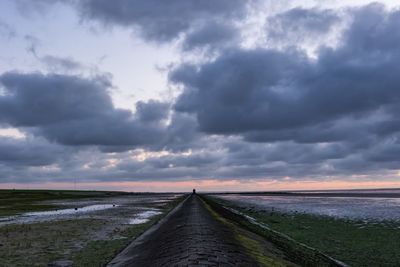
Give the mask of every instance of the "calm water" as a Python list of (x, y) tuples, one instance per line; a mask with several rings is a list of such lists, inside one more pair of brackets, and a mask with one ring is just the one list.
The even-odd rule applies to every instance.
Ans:
[(400, 198), (390, 197), (377, 197), (364, 197), (360, 196), (354, 197), (345, 196), (346, 192), (344, 191), (344, 196), (339, 197), (321, 196), (312, 196), (312, 194), (308, 194), (304, 196), (288, 196), (254, 195), (219, 195), (221, 198), (234, 201), (241, 206), (252, 207), (263, 210), (269, 211), (274, 210), (289, 213), (296, 212), (330, 216), (338, 218), (357, 219), (370, 220), (374, 221), (391, 220), (400, 221)]
[(161, 213), (160, 211), (156, 209), (154, 209), (150, 210), (144, 211), (136, 215), (134, 218), (130, 219), (129, 224), (139, 224), (146, 223), (152, 217), (156, 215), (162, 214)]
[(84, 213), (88, 212), (97, 211), (108, 209), (113, 207), (117, 207), (119, 205), (108, 204), (104, 204), (106, 205), (92, 205), (80, 208), (61, 209), (57, 210), (48, 211), (36, 212), (28, 212), (23, 215), (26, 216), (45, 216), (62, 215), (66, 215)]

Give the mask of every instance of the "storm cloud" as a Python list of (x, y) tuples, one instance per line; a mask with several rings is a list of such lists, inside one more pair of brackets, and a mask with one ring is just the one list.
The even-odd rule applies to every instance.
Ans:
[[(220, 179), (256, 180), (311, 179), (320, 180), (361, 175), (372, 179), (373, 175), (392, 176), (400, 170), (400, 122), (398, 118), (400, 102), (400, 32), (400, 11), (377, 4), (336, 9), (323, 7), (291, 6), (256, 18), (257, 1), (226, 0), (210, 1), (162, 1), (94, 0), (72, 1), (57, 1), (71, 8), (83, 26), (96, 22), (101, 27), (121, 27), (138, 34), (144, 44), (168, 46), (179, 55), (159, 74), (167, 76), (165, 86), (168, 96), (135, 98), (130, 109), (116, 105), (113, 96), (117, 89), (112, 76), (97, 73), (89, 75), (79, 74), (71, 75), (69, 71), (87, 66), (75, 60), (78, 56), (65, 57), (44, 50), (39, 63), (46, 66), (45, 70), (29, 70), (10, 69), (0, 74), (0, 126), (20, 130), (25, 138), (4, 137), (0, 135), (0, 168), (2, 181), (26, 181), (45, 180), (70, 181), (73, 176), (88, 181), (110, 181)], [(258, 27), (259, 35), (249, 36), (248, 27)], [(42, 0), (35, 8), (52, 5), (51, 1)], [(128, 66), (117, 64), (120, 71)]]
[[(118, 25), (131, 28), (138, 31), (144, 39), (159, 42), (167, 42), (177, 38), (194, 28), (198, 25), (207, 22), (235, 20), (244, 16), (249, 3), (255, 2), (251, 0), (207, 0), (203, 1), (189, 0), (159, 1), (161, 0), (137, 1), (122, 0), (112, 2), (105, 0), (84, 0), (77, 3), (78, 8), (81, 12), (83, 19), (95, 20), (107, 25)], [(220, 33), (208, 33), (206, 38), (213, 39), (219, 39)], [(202, 40), (194, 40), (197, 38), (192, 35), (189, 40), (188, 47), (194, 42), (201, 44)], [(225, 35), (231, 35), (224, 29)]]
[(166, 112), (167, 105), (153, 101), (148, 103), (141, 102), (137, 103), (138, 113), (134, 114), (128, 110), (115, 108), (108, 91), (111, 85), (110, 81), (104, 77), (96, 77), (92, 79), (87, 79), (76, 76), (58, 75), (54, 74), (46, 75), (38, 73), (26, 74), (12, 72), (3, 74), (0, 78), (1, 83), (5, 89), (4, 93), (0, 98), (0, 122), (16, 127), (30, 127), (35, 134), (43, 136), (52, 141), (68, 145), (73, 145), (134, 146), (154, 143), (161, 138), (165, 127), (163, 121), (166, 117)]
[(62, 146), (52, 145), (43, 140), (30, 137), (26, 139), (0, 138), (0, 163), (6, 163), (10, 165), (19, 166), (43, 166), (50, 165), (56, 162), (58, 158), (61, 158), (61, 154), (65, 154), (65, 150)]
[(285, 42), (289, 45), (301, 41), (305, 38), (318, 38), (327, 34), (333, 29), (336, 23), (340, 22), (340, 15), (335, 12), (336, 11), (330, 10), (308, 9), (297, 7), (270, 17), (267, 19), (266, 26), (268, 33), (268, 38), (279, 42)]
[(257, 131), (276, 131), (280, 136), (284, 130), (291, 131), (330, 122), (334, 125), (338, 120), (346, 118), (354, 120), (365, 118), (379, 112), (387, 118), (394, 117), (393, 109), (399, 104), (400, 94), (398, 88), (400, 81), (398, 76), (399, 68), (397, 63), (400, 59), (399, 47), (400, 39), (398, 35), (389, 33), (400, 24), (400, 13), (396, 11), (388, 13), (379, 5), (370, 5), (355, 12), (352, 24), (342, 37), (341, 46), (334, 48), (321, 47), (317, 60), (310, 59), (302, 50), (277, 50), (260, 48), (254, 49), (236, 49), (227, 51), (213, 61), (198, 65), (184, 65), (177, 68), (170, 74), (171, 81), (184, 86), (184, 92), (177, 100), (175, 110), (196, 114), (201, 130), (208, 133), (227, 134), (239, 134)]

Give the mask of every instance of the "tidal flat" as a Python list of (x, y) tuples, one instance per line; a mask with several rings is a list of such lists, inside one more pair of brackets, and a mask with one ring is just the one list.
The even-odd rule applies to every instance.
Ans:
[(258, 222), (299, 242), (319, 250), (326, 254), (351, 266), (400, 266), (400, 223), (398, 209), (399, 203), (398, 199), (392, 195), (389, 199), (382, 195), (372, 197), (350, 196), (343, 195), (334, 197), (330, 196), (314, 195), (305, 195), (264, 195), (260, 194), (256, 195), (219, 195), (213, 199), (223, 205), (234, 209), (253, 218)]
[(168, 211), (181, 201), (183, 194), (141, 194), (110, 192), (74, 191), (0, 190), (1, 207), (0, 220), (0, 250), (1, 266), (25, 266), (29, 262), (30, 266), (47, 266), (50, 262), (61, 261), (73, 263), (73, 266), (103, 266), (135, 238), (163, 216)]

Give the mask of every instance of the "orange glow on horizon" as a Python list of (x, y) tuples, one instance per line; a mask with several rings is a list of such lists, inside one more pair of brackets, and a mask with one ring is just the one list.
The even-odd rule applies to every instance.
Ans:
[(199, 191), (268, 191), (291, 190), (318, 190), (341, 189), (364, 189), (387, 188), (400, 188), (400, 181), (354, 181), (336, 180), (326, 181), (304, 180), (295, 180), (291, 179), (283, 180), (227, 180), (205, 179), (203, 180), (169, 181), (135, 181), (113, 182), (87, 182), (77, 183), (75, 188), (74, 183), (66, 182), (58, 182), (36, 183), (25, 184), (19, 183), (0, 183), (0, 188), (7, 189), (42, 189), (93, 190), (143, 192), (190, 192), (194, 187)]

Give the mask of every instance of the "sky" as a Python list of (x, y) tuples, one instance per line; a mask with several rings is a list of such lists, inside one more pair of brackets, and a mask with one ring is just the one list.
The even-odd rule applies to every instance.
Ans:
[(245, 191), (400, 187), (400, 33), (400, 1), (257, 0), (115, 0), (0, 0), (0, 188), (32, 188), (146, 191), (189, 191), (193, 188), (205, 191)]

